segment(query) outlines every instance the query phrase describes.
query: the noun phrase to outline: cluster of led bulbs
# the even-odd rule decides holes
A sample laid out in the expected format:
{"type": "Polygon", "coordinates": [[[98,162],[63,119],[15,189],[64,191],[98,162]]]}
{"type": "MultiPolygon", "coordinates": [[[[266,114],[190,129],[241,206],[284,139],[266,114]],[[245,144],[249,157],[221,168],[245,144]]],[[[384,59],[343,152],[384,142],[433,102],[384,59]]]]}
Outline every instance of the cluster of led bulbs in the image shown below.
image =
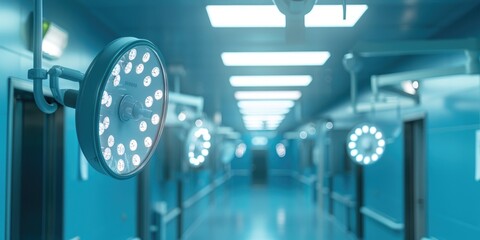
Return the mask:
{"type": "Polygon", "coordinates": [[[352,129],[348,135],[347,141],[348,153],[351,159],[355,162],[362,165],[368,165],[376,162],[380,159],[384,152],[386,143],[384,137],[381,130],[377,127],[371,124],[360,124],[352,129]]]}
{"type": "Polygon", "coordinates": [[[206,158],[209,154],[209,150],[211,147],[211,137],[210,133],[208,129],[204,127],[195,127],[190,131],[189,138],[187,147],[188,151],[188,161],[191,166],[198,167],[205,162],[206,158]]]}
{"type": "Polygon", "coordinates": [[[136,171],[149,157],[152,153],[152,148],[158,140],[157,135],[161,130],[160,122],[162,113],[164,92],[160,68],[161,64],[160,60],[148,46],[136,46],[126,51],[116,62],[105,84],[100,103],[99,110],[98,135],[100,139],[100,147],[104,161],[110,170],[119,175],[127,175],[136,171]]]}

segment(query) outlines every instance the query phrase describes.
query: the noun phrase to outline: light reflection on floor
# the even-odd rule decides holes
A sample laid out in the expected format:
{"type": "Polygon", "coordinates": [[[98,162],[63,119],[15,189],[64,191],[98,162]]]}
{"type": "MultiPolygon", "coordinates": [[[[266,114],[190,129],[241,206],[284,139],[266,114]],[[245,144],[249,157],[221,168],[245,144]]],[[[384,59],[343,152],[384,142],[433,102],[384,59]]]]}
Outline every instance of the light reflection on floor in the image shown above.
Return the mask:
{"type": "Polygon", "coordinates": [[[306,192],[305,187],[290,178],[274,181],[264,186],[254,186],[238,177],[234,177],[227,185],[226,193],[216,200],[217,204],[208,210],[199,222],[184,239],[191,240],[268,240],[291,239],[300,240],[304,239],[341,240],[354,240],[352,236],[326,218],[320,215],[311,198],[306,192]]]}

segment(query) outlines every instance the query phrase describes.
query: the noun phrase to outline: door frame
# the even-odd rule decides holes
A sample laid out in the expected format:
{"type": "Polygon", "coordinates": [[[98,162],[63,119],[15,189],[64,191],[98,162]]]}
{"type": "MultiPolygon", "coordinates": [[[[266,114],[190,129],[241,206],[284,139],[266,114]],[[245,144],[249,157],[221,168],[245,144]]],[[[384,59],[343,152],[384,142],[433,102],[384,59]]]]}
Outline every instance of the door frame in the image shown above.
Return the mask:
{"type": "Polygon", "coordinates": [[[427,173],[428,175],[426,152],[426,133],[425,129],[426,117],[426,113],[423,112],[405,117],[402,124],[404,137],[404,207],[405,229],[405,239],[420,239],[427,235],[427,206],[428,200],[427,185],[427,173]],[[412,136],[406,136],[409,129],[411,132],[412,136]],[[410,147],[406,144],[411,140],[410,147]],[[408,150],[414,151],[409,154],[408,150]],[[422,207],[418,207],[421,203],[422,207]]]}

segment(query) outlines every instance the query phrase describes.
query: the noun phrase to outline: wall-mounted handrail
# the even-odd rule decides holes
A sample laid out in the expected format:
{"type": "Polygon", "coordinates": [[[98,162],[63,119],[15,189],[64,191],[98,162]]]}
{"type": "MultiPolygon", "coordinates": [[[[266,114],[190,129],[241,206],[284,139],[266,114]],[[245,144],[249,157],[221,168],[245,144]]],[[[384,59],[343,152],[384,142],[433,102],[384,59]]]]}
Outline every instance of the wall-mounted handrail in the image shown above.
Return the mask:
{"type": "Polygon", "coordinates": [[[221,185],[227,181],[230,177],[230,175],[226,175],[217,179],[210,184],[206,186],[196,193],[191,197],[183,202],[182,205],[183,208],[189,208],[206,196],[213,191],[213,190],[221,185]]]}
{"type": "Polygon", "coordinates": [[[383,215],[367,207],[361,207],[360,212],[364,215],[391,229],[396,231],[400,231],[404,229],[404,225],[405,224],[396,222],[389,217],[383,215]]]}
{"type": "Polygon", "coordinates": [[[163,216],[162,221],[165,225],[166,224],[171,221],[173,220],[181,214],[181,212],[180,208],[174,208],[165,215],[163,216]]]}
{"type": "Polygon", "coordinates": [[[348,195],[343,195],[336,192],[332,192],[330,195],[332,199],[346,206],[347,207],[352,208],[356,206],[356,202],[352,200],[350,196],[348,195]]]}

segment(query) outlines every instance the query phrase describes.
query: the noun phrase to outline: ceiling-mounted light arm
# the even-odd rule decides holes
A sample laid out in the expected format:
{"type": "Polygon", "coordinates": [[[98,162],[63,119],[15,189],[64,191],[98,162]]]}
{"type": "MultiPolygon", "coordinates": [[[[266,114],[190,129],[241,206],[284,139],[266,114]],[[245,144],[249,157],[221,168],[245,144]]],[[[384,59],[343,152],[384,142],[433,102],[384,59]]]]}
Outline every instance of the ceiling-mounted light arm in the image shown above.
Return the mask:
{"type": "Polygon", "coordinates": [[[203,97],[200,97],[183,94],[177,93],[170,93],[169,99],[170,103],[179,104],[190,106],[194,107],[198,116],[201,116],[203,112],[204,101],[203,97]]]}
{"type": "Polygon", "coordinates": [[[40,110],[46,114],[50,114],[56,111],[58,107],[56,103],[48,103],[45,99],[43,92],[43,80],[47,79],[47,71],[42,68],[42,30],[43,8],[43,0],[35,0],[33,25],[33,68],[28,71],[28,78],[33,80],[34,90],[34,98],[37,105],[40,110]]]}
{"type": "Polygon", "coordinates": [[[70,107],[75,108],[76,100],[76,95],[78,95],[78,91],[71,89],[59,89],[59,78],[61,78],[72,81],[81,83],[83,80],[85,75],[81,72],[76,70],[56,65],[48,71],[48,73],[50,80],[50,87],[53,96],[57,102],[63,105],[70,107]],[[65,96],[67,96],[67,100],[65,102],[65,96]]]}
{"type": "Polygon", "coordinates": [[[347,8],[346,0],[343,0],[343,5],[342,3],[343,9],[343,20],[346,20],[347,8]]]}
{"type": "Polygon", "coordinates": [[[305,15],[310,12],[313,8],[317,1],[318,0],[273,0],[273,2],[277,7],[281,13],[285,15],[286,23],[286,36],[288,42],[294,42],[303,41],[305,37],[305,15]]]}
{"type": "MultiPolygon", "coordinates": [[[[435,68],[418,70],[396,73],[381,75],[373,75],[371,78],[371,87],[375,102],[379,100],[379,89],[390,90],[392,86],[397,85],[408,79],[412,79],[419,80],[438,77],[458,75],[469,74],[480,74],[480,63],[478,51],[469,50],[465,50],[466,61],[462,66],[447,67],[435,68]]],[[[419,96],[405,93],[401,95],[415,99],[414,100],[419,104],[419,96]]],[[[396,93],[400,93],[403,91],[399,91],[396,93]]]]}
{"type": "Polygon", "coordinates": [[[362,67],[362,63],[359,59],[359,57],[352,53],[348,53],[344,56],[343,60],[343,64],[345,69],[350,73],[351,89],[351,103],[353,111],[353,113],[357,113],[357,75],[359,71],[360,71],[362,67]]]}

